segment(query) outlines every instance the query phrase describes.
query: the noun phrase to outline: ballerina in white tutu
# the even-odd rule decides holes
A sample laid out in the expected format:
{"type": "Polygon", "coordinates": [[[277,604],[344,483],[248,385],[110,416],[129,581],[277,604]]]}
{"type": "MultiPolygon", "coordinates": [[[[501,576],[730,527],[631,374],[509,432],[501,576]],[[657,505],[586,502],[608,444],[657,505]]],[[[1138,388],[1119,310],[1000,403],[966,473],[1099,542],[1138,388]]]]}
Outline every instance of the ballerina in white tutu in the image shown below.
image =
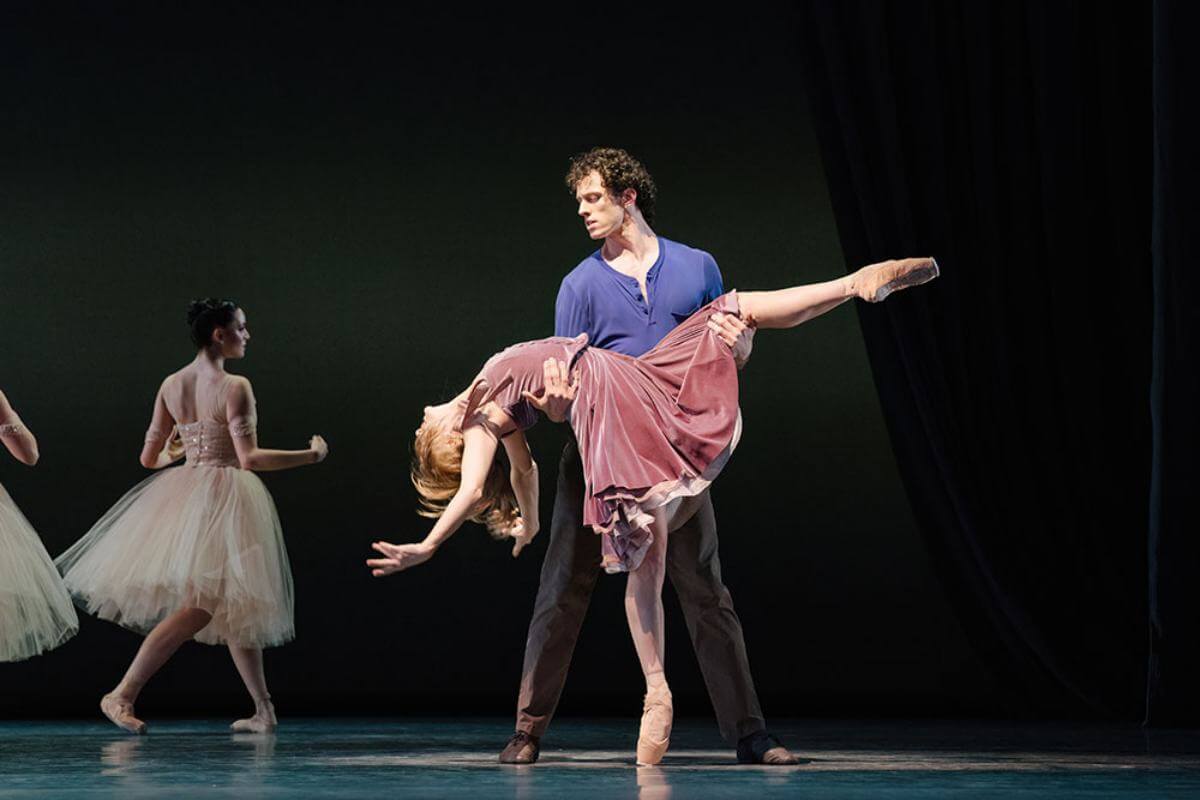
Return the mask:
{"type": "Polygon", "coordinates": [[[127,492],[77,543],[55,560],[76,603],[95,615],[148,635],[119,685],[101,699],[101,710],[115,725],[134,733],[144,733],[146,727],[133,710],[140,690],[186,640],[226,645],[256,707],[254,716],[232,723],[236,732],[268,732],[278,725],[263,671],[262,648],[281,644],[294,638],[292,581],[281,529],[273,501],[255,472],[287,469],[323,461],[329,449],[321,436],[312,436],[308,449],[283,451],[258,447],[255,399],[248,379],[225,372],[224,361],[243,357],[250,337],[244,312],[229,300],[193,301],[187,315],[198,354],[192,362],[162,381],[140,459],[145,468],[162,469],[186,454],[186,464],[154,475],[127,492]]]}
{"type": "MultiPolygon", "coordinates": [[[[57,647],[76,633],[79,622],[69,596],[39,537],[4,488],[0,485],[0,662],[23,660],[57,647]]],[[[0,441],[15,458],[29,466],[36,464],[39,454],[36,440],[32,432],[24,425],[4,394],[0,391],[0,441]]]]}

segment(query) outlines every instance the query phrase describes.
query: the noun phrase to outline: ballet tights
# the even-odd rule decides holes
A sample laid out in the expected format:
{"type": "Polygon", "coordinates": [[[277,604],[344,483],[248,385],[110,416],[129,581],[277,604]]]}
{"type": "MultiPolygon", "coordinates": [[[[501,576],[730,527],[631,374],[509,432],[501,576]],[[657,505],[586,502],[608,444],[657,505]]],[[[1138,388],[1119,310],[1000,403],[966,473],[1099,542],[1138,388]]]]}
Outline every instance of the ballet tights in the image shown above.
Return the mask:
{"type": "MultiPolygon", "coordinates": [[[[122,680],[114,690],[111,696],[132,706],[148,681],[184,643],[190,640],[211,621],[211,614],[199,608],[189,608],[175,612],[158,624],[145,639],[122,680]]],[[[266,682],[261,648],[230,645],[229,652],[243,682],[255,703],[255,713],[252,717],[236,721],[233,725],[234,731],[249,732],[266,732],[274,729],[277,723],[266,682]]]]}
{"type": "Polygon", "coordinates": [[[161,622],[147,635],[125,675],[112,694],[120,699],[132,704],[151,677],[163,666],[182,644],[190,640],[211,621],[211,614],[199,608],[187,608],[173,613],[161,622]]]}
{"type": "Polygon", "coordinates": [[[665,683],[664,644],[665,638],[662,596],[666,565],[667,527],[665,517],[655,514],[652,530],[654,539],[638,568],[629,573],[626,586],[625,601],[626,614],[635,649],[649,690],[665,683]]]}

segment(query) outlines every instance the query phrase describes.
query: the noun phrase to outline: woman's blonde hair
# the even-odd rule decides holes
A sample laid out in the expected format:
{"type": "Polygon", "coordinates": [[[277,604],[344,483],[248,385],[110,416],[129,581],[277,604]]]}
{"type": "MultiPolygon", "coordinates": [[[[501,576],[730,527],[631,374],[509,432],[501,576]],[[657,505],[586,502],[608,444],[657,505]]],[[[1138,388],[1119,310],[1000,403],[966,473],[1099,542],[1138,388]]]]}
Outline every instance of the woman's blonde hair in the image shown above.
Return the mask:
{"type": "MultiPolygon", "coordinates": [[[[431,518],[440,518],[461,484],[463,445],[462,432],[431,427],[419,429],[415,438],[411,480],[419,496],[421,507],[418,511],[420,515],[431,518]]],[[[504,461],[498,455],[491,464],[484,485],[478,512],[469,519],[487,527],[489,534],[496,538],[505,538],[507,531],[520,515],[504,461]]]]}

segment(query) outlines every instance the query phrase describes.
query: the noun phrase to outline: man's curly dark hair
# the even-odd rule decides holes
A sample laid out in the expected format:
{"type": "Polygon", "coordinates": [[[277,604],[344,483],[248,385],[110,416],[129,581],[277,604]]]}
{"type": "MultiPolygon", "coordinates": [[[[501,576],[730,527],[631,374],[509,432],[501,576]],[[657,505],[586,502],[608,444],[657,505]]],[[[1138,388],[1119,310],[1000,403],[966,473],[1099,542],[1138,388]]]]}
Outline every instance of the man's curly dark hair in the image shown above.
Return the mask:
{"type": "Polygon", "coordinates": [[[634,189],[637,195],[635,203],[648,224],[653,224],[657,190],[653,179],[643,165],[621,148],[597,147],[572,158],[566,178],[567,189],[573,196],[579,183],[593,171],[598,172],[606,189],[618,198],[626,189],[634,189]]]}

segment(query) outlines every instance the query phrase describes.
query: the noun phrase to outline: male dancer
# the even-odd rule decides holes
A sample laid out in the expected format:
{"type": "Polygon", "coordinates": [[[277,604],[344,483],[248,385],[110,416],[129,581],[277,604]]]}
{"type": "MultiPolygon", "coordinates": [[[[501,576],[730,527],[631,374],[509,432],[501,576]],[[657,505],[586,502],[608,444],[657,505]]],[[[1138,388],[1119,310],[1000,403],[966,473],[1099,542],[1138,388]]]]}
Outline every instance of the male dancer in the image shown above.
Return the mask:
{"type": "MultiPolygon", "coordinates": [[[[573,160],[567,180],[590,238],[604,244],[563,279],[556,304],[555,335],[571,337],[587,332],[590,345],[636,356],[648,351],[682,320],[723,293],[721,274],[710,254],[658,237],[651,228],[657,191],[649,173],[624,150],[597,147],[573,160]]],[[[581,523],[584,482],[578,447],[572,438],[562,453],[548,546],[527,639],[515,734],[499,756],[502,763],[525,764],[538,760],[541,739],[558,704],[575,644],[600,567],[600,537],[581,523]]],[[[715,517],[708,491],[695,498],[695,514],[668,538],[667,573],[677,592],[723,737],[735,746],[740,763],[795,764],[799,761],[767,732],[749,669],[741,626],[720,575],[715,517]]],[[[717,314],[709,324],[733,350],[739,367],[749,358],[753,332],[740,319],[717,314]]],[[[562,388],[553,393],[548,386],[545,412],[556,422],[566,418],[570,401],[562,388]]]]}

